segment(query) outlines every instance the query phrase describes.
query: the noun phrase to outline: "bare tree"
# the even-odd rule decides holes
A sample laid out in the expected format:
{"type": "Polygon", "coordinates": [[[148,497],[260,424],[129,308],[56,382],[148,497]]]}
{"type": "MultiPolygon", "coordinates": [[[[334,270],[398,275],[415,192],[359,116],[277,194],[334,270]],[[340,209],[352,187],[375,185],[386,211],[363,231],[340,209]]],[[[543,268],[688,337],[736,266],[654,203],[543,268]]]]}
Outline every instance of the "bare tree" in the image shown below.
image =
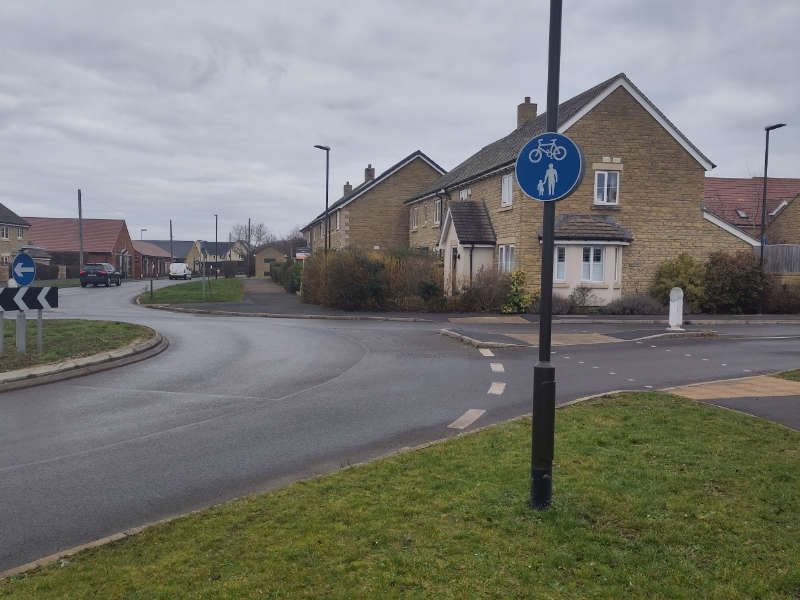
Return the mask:
{"type": "Polygon", "coordinates": [[[252,224],[248,230],[248,224],[238,224],[233,227],[231,233],[232,240],[241,242],[248,250],[253,249],[264,244],[270,243],[276,240],[276,236],[268,229],[264,222],[252,224]]]}

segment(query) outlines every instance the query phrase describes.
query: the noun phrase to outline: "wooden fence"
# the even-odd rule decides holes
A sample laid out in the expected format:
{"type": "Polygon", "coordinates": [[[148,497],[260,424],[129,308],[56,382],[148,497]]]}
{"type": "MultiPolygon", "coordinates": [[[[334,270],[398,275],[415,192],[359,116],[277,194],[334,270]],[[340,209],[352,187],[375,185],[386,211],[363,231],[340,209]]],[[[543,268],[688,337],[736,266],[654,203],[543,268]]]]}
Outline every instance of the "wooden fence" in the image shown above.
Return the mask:
{"type": "MultiPolygon", "coordinates": [[[[766,245],[764,248],[764,266],[766,271],[777,274],[782,273],[787,274],[792,273],[796,273],[800,274],[800,244],[780,244],[776,245],[766,245]]],[[[760,250],[759,246],[753,249],[757,257],[759,256],[760,250]]]]}

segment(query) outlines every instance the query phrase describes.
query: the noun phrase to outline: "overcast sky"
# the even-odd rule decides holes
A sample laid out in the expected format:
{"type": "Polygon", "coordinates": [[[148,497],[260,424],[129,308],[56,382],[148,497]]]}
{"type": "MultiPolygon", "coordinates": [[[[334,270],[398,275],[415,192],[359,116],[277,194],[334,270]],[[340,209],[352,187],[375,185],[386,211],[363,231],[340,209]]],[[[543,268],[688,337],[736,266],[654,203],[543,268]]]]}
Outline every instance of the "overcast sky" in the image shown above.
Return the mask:
{"type": "MultiPolygon", "coordinates": [[[[222,2],[1,0],[0,15],[0,201],[22,216],[75,216],[77,188],[83,189],[84,217],[126,219],[132,237],[167,238],[169,218],[174,219],[176,239],[214,239],[214,213],[219,213],[221,240],[236,222],[262,221],[278,235],[307,222],[324,208],[324,154],[312,145],[331,145],[331,202],[339,197],[345,180],[360,184],[368,162],[379,172],[419,148],[448,170],[516,126],[516,106],[527,94],[545,110],[548,1],[275,2],[269,0],[222,2]]],[[[729,1],[565,0],[562,48],[561,97],[562,101],[622,71],[717,165],[711,175],[747,177],[763,173],[764,125],[788,121],[789,125],[770,136],[770,176],[800,177],[800,1],[729,1]]]]}

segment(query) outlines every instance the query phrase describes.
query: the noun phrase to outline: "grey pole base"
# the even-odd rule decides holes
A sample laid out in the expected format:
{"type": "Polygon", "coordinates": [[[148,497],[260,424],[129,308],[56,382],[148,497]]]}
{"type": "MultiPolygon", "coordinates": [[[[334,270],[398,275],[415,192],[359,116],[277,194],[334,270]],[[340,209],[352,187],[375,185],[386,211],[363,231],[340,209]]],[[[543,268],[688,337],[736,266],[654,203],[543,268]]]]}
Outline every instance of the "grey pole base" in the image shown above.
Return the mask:
{"type": "Polygon", "coordinates": [[[538,510],[544,510],[551,506],[552,500],[552,468],[539,468],[533,467],[531,475],[531,506],[538,510]]]}
{"type": "Polygon", "coordinates": [[[26,319],[24,311],[18,311],[16,319],[16,350],[18,354],[26,354],[26,319]]]}

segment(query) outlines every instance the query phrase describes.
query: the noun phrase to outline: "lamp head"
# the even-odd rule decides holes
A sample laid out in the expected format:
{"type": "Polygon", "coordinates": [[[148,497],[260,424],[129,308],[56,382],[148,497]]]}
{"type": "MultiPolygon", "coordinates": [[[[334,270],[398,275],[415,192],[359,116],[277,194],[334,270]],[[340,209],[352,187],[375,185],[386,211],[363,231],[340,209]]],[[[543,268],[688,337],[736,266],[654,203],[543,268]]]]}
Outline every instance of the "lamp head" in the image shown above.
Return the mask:
{"type": "Polygon", "coordinates": [[[783,123],[779,123],[777,124],[776,124],[765,127],[765,131],[770,131],[779,128],[783,127],[787,124],[783,123]]]}
{"type": "Polygon", "coordinates": [[[326,151],[330,151],[330,147],[328,146],[320,145],[316,145],[313,147],[326,151]]]}

